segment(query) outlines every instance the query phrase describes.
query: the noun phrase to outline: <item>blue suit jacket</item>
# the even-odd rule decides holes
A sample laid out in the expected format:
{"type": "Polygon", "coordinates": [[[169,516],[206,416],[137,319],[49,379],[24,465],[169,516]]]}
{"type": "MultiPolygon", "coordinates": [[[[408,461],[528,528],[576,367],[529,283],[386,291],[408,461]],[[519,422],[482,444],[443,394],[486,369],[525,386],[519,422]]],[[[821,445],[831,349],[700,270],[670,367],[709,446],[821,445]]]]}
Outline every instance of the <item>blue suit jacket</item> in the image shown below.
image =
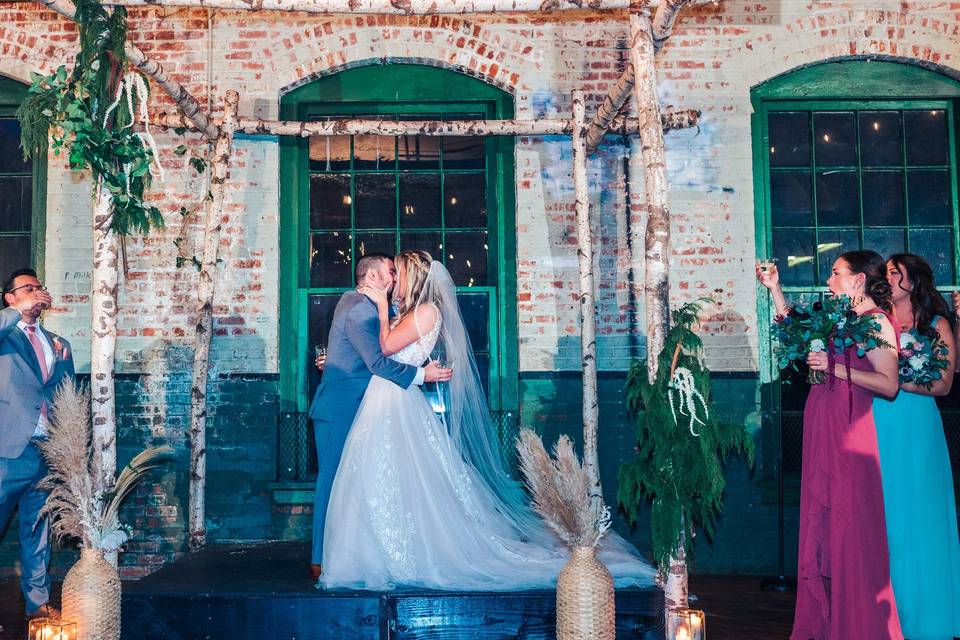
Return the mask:
{"type": "Polygon", "coordinates": [[[375,304],[362,294],[355,291],[347,291],[341,298],[335,310],[327,343],[327,356],[321,383],[316,392],[309,413],[314,420],[346,424],[352,424],[371,378],[374,374],[405,388],[412,384],[417,372],[417,367],[396,362],[383,355],[379,340],[379,321],[375,304]]]}
{"type": "Polygon", "coordinates": [[[55,391],[64,380],[72,379],[75,373],[71,347],[66,340],[41,328],[52,346],[56,338],[65,349],[54,349],[54,363],[50,378],[47,382],[43,382],[41,369],[30,341],[18,327],[22,314],[10,307],[0,310],[0,458],[17,458],[23,453],[36,429],[40,417],[41,403],[44,398],[51,407],[55,391]]]}

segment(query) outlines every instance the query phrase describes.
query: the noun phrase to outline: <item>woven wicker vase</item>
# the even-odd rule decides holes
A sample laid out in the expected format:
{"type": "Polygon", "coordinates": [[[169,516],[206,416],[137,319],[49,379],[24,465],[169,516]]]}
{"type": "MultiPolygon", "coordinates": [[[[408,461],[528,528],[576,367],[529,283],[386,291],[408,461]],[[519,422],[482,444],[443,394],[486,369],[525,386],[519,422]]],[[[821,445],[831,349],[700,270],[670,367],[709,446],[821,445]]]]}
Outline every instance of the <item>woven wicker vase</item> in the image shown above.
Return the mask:
{"type": "Polygon", "coordinates": [[[121,600],[121,584],[117,569],[106,560],[101,550],[83,548],[80,558],[67,574],[64,580],[62,592],[62,620],[77,623],[77,640],[120,640],[121,600]]]}
{"type": "Polygon", "coordinates": [[[608,569],[595,557],[595,549],[591,547],[578,547],[573,549],[571,559],[561,572],[557,584],[557,640],[615,640],[615,602],[613,581],[608,569]]]}

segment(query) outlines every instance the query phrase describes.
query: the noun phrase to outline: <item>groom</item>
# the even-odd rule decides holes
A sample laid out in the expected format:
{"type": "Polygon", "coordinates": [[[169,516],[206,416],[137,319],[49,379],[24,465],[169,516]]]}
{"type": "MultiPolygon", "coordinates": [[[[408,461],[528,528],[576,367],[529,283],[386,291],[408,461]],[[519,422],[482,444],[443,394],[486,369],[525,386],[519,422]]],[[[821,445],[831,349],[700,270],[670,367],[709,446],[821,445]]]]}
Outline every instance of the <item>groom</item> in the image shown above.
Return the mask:
{"type": "MultiPolygon", "coordinates": [[[[334,479],[347,436],[371,377],[375,375],[391,381],[403,388],[424,383],[449,380],[453,372],[431,361],[426,367],[419,368],[393,361],[384,356],[379,341],[380,327],[376,305],[368,298],[354,289],[343,294],[335,310],[327,342],[327,358],[322,364],[324,373],[308,414],[313,419],[318,460],[318,471],[314,504],[313,539],[310,575],[315,582],[321,575],[322,549],[327,506],[334,479]]],[[[367,254],[356,263],[356,286],[368,286],[384,292],[388,297],[396,283],[396,271],[392,257],[385,254],[367,254]]]]}

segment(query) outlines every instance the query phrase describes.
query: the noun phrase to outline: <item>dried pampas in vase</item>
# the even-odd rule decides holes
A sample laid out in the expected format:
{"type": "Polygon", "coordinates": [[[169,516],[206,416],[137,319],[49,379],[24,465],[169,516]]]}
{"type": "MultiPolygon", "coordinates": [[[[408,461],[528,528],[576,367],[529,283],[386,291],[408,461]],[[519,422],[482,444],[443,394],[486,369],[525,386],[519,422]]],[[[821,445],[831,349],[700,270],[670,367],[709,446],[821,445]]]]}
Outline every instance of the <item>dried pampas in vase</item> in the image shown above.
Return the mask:
{"type": "Polygon", "coordinates": [[[116,479],[104,475],[100,458],[93,453],[89,391],[66,382],[57,390],[49,417],[48,439],[38,444],[49,468],[49,473],[38,486],[49,494],[39,518],[49,517],[52,530],[59,540],[75,538],[80,541],[81,557],[64,578],[62,618],[77,623],[77,640],[113,640],[120,638],[120,581],[117,568],[107,561],[103,554],[118,551],[129,537],[130,528],[119,521],[119,508],[145,472],[172,457],[174,451],[169,447],[151,447],[133,458],[116,479]]]}
{"type": "Polygon", "coordinates": [[[578,459],[569,436],[561,436],[553,448],[553,458],[548,454],[539,436],[529,429],[522,429],[517,444],[521,469],[533,497],[533,506],[550,528],[571,550],[571,559],[561,572],[557,584],[557,640],[613,640],[615,636],[615,604],[613,580],[608,570],[596,557],[596,546],[611,524],[609,508],[591,500],[589,477],[578,459]]]}

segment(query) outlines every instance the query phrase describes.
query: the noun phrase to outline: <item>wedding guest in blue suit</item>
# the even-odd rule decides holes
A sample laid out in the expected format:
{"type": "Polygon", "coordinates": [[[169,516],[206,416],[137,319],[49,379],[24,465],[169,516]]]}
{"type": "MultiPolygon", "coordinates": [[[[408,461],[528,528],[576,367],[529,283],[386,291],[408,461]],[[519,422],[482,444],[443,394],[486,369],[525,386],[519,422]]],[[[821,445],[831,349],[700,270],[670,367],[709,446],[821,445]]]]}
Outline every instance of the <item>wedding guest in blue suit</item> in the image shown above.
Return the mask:
{"type": "Polygon", "coordinates": [[[59,617],[59,613],[50,604],[50,579],[48,573],[50,554],[49,522],[36,520],[47,495],[36,486],[47,473],[47,467],[36,445],[36,441],[46,437],[47,416],[56,390],[61,383],[74,379],[74,365],[70,345],[66,340],[44,329],[39,322],[42,311],[50,306],[52,299],[31,268],[13,272],[4,283],[0,316],[0,530],[7,527],[15,510],[19,511],[19,532],[21,568],[20,585],[25,600],[26,618],[59,617]]]}
{"type": "Polygon", "coordinates": [[[874,412],[878,438],[892,580],[903,633],[909,640],[949,640],[960,635],[960,551],[953,480],[941,417],[934,398],[948,394],[953,381],[957,358],[954,334],[955,316],[935,287],[932,269],[922,257],[910,254],[895,254],[887,261],[887,271],[896,317],[901,325],[901,369],[906,377],[911,377],[911,370],[925,370],[932,373],[927,355],[918,347],[922,340],[942,339],[947,349],[945,368],[938,368],[929,385],[903,382],[895,400],[874,398],[874,412]]]}

